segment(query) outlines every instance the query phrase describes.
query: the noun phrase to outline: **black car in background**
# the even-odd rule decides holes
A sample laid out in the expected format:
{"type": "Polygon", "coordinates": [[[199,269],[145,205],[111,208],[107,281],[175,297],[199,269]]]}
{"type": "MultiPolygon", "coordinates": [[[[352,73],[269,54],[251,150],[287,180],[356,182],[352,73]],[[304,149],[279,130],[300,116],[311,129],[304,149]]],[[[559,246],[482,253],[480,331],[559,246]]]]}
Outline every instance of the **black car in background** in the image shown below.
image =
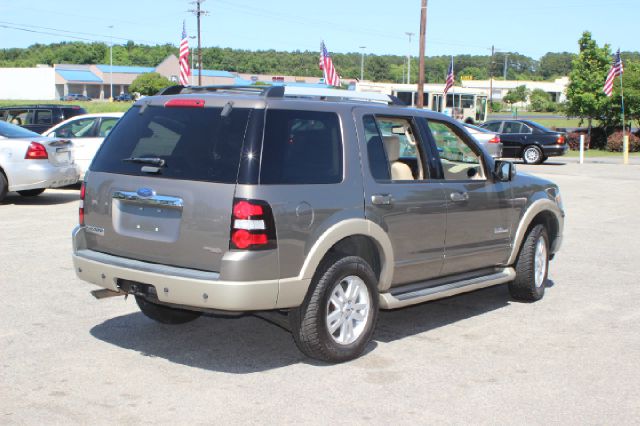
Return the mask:
{"type": "Polygon", "coordinates": [[[133,97],[130,94],[126,93],[122,93],[120,94],[114,98],[114,101],[119,102],[130,102],[134,101],[133,97]]]}
{"type": "Polygon", "coordinates": [[[0,107],[0,121],[5,121],[22,127],[40,134],[49,128],[58,123],[74,116],[88,113],[85,109],[77,105],[43,104],[37,105],[27,105],[0,107]]]}
{"type": "Polygon", "coordinates": [[[565,133],[551,130],[533,121],[527,120],[490,120],[480,126],[494,132],[499,133],[503,148],[502,156],[512,158],[522,158],[525,163],[532,164],[540,164],[546,160],[551,156],[561,156],[565,154],[568,149],[565,133]]]}
{"type": "Polygon", "coordinates": [[[61,97],[60,100],[65,101],[91,101],[92,99],[88,96],[81,94],[74,93],[70,93],[61,97]]]}

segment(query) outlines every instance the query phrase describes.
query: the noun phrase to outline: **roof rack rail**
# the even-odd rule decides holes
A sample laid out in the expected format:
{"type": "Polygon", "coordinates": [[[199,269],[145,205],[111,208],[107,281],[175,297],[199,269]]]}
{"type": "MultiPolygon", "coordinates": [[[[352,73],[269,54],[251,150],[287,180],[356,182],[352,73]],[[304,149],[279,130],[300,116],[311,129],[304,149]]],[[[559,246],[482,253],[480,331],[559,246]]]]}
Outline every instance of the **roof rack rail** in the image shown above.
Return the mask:
{"type": "Polygon", "coordinates": [[[397,97],[375,92],[359,92],[351,90],[331,89],[312,87],[278,85],[274,86],[238,85],[185,86],[180,85],[176,85],[165,88],[156,94],[159,95],[188,94],[206,92],[228,92],[240,94],[253,94],[264,97],[271,98],[283,98],[287,97],[300,98],[312,98],[331,101],[357,101],[382,103],[390,105],[403,106],[407,105],[397,97]]]}

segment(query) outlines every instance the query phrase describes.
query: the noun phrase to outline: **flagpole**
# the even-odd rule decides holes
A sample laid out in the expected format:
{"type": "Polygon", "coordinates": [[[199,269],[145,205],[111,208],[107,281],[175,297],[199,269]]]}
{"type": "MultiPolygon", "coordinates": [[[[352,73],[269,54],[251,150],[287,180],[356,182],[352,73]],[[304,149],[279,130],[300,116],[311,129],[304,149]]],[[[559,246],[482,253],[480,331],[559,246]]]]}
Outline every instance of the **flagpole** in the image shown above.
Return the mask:
{"type": "Polygon", "coordinates": [[[626,134],[625,129],[625,111],[624,104],[623,81],[623,75],[622,71],[619,76],[620,77],[621,97],[621,108],[622,122],[623,144],[623,163],[628,165],[629,157],[629,135],[626,134]]]}

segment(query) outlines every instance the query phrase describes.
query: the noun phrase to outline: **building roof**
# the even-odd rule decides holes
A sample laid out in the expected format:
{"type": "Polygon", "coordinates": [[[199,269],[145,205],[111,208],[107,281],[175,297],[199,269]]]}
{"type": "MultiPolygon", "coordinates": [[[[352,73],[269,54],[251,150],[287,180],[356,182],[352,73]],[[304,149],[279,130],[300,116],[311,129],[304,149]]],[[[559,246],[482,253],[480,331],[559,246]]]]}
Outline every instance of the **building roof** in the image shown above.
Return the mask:
{"type": "MultiPolygon", "coordinates": [[[[209,77],[219,77],[234,78],[237,76],[227,71],[213,70],[209,70],[203,69],[202,72],[202,76],[209,77]]],[[[198,76],[198,72],[197,68],[192,70],[192,75],[196,77],[198,76]]]]}
{"type": "Polygon", "coordinates": [[[103,80],[91,71],[85,70],[61,69],[56,69],[56,73],[57,73],[62,77],[69,82],[102,82],[103,80]]]}
{"type": "Polygon", "coordinates": [[[111,71],[114,73],[125,73],[140,74],[145,73],[154,72],[156,68],[154,67],[129,66],[120,66],[116,65],[112,66],[104,64],[99,64],[95,66],[104,73],[108,73],[111,71]]]}

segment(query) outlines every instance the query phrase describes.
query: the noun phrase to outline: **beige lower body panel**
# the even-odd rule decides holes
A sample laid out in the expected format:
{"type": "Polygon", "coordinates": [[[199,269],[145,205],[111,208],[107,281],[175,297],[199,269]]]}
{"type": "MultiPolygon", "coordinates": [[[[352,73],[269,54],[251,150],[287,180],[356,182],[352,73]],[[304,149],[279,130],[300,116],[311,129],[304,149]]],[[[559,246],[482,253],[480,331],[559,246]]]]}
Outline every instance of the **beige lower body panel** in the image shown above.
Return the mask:
{"type": "Polygon", "coordinates": [[[118,279],[129,280],[154,286],[160,302],[193,307],[233,311],[242,311],[265,310],[298,306],[302,302],[310,281],[293,279],[237,282],[217,280],[204,280],[160,274],[146,271],[142,271],[90,260],[74,254],[73,259],[74,266],[77,276],[81,279],[113,291],[119,291],[117,284],[118,279]],[[278,296],[281,284],[285,287],[287,296],[279,300],[278,296]]]}

